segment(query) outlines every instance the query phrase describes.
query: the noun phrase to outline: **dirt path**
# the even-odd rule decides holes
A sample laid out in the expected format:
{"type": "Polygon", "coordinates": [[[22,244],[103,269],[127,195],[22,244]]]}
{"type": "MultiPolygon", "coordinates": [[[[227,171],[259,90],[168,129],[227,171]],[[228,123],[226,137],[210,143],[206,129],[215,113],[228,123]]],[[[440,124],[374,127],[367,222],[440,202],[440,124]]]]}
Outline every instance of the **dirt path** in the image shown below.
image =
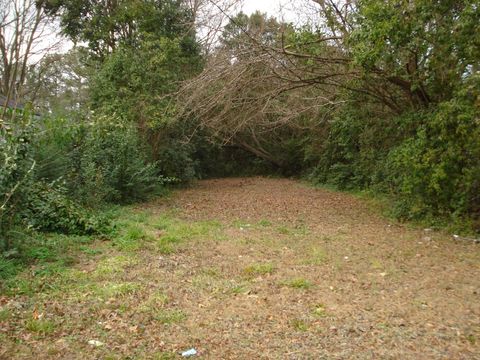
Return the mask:
{"type": "Polygon", "coordinates": [[[202,181],[189,189],[175,192],[171,198],[158,200],[134,210],[135,220],[148,234],[137,247],[101,245],[102,255],[85,257],[70,274],[75,281],[63,275],[60,287],[26,299],[15,297],[16,302],[27,302],[41,308],[46,317],[61,318],[54,330],[41,336],[27,336],[24,330],[10,331],[4,357],[67,358],[148,358],[165,359],[176,358],[179,351],[196,348],[201,358],[218,359],[480,359],[480,247],[470,244],[456,243],[444,235],[391,224],[370,210],[365,203],[349,195],[314,189],[295,181],[280,179],[247,178],[202,181]],[[87,345],[89,339],[99,339],[101,346],[87,345]]]}

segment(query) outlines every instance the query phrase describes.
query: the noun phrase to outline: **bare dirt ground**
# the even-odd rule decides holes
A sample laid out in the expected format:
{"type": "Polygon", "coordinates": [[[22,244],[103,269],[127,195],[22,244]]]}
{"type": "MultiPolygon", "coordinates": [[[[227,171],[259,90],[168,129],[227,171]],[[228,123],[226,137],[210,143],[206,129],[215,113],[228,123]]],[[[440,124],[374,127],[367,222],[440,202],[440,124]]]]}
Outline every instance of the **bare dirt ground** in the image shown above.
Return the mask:
{"type": "Polygon", "coordinates": [[[200,181],[189,189],[176,191],[170,198],[157,200],[133,209],[137,221],[148,234],[137,247],[113,247],[107,242],[96,243],[99,255],[83,256],[69,274],[51,278],[51,285],[32,295],[4,296],[2,302],[12,313],[4,324],[0,358],[121,359],[174,359],[183,349],[196,348],[199,358],[212,359],[480,359],[480,246],[468,243],[457,243],[445,234],[399,225],[382,218],[363,201],[350,195],[313,188],[296,181],[284,179],[243,178],[200,181]],[[50,325],[45,331],[38,331],[37,327],[50,325]],[[93,339],[101,343],[95,345],[87,342],[93,339]]]}

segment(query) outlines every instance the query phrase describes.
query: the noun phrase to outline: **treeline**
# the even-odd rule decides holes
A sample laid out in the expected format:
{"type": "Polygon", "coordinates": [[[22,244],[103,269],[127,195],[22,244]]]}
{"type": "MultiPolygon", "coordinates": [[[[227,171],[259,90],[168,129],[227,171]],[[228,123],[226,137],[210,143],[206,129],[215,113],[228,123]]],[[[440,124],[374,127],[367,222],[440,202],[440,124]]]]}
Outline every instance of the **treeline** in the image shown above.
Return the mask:
{"type": "Polygon", "coordinates": [[[193,117],[220,142],[239,146],[276,166],[285,174],[303,175],[315,182],[334,186],[341,189],[365,189],[388,196],[391,213],[400,218],[431,221],[480,231],[480,35],[478,28],[480,17],[480,3],[476,1],[413,1],[407,2],[362,0],[354,2],[321,1],[310,16],[317,22],[297,28],[259,13],[248,16],[242,13],[231,19],[220,40],[221,44],[209,59],[202,74],[183,85],[181,115],[193,117]]]}
{"type": "Polygon", "coordinates": [[[107,209],[114,205],[145,200],[154,195],[164,193],[166,187],[180,185],[201,177],[230,175],[252,171],[258,162],[253,155],[238,154],[238,149],[224,148],[201,131],[194,119],[177,119],[177,94],[182,82],[198,75],[204,67],[208,43],[201,40],[197,32],[201,16],[211,15],[210,24],[218,20],[218,12],[212,14],[207,1],[152,0],[111,2],[78,0],[70,1],[21,2],[15,0],[1,13],[0,34],[9,40],[0,44],[2,59],[0,66],[1,83],[0,136],[0,247],[3,254],[0,263],[0,278],[4,268],[9,270],[11,261],[30,261],[29,253],[41,242],[49,242],[40,232],[82,236],[109,235],[113,230],[107,209]],[[47,48],[41,61],[36,62],[30,47],[44,45],[28,39],[42,38],[40,33],[57,22],[61,23],[61,33],[77,44],[66,54],[56,52],[54,48],[47,48]],[[17,54],[15,59],[10,59],[8,53],[17,54]],[[15,24],[22,22],[27,25],[21,28],[15,24]]]}
{"type": "MultiPolygon", "coordinates": [[[[209,21],[218,21],[218,17],[206,18],[212,8],[207,1],[154,0],[107,2],[95,0],[45,0],[24,11],[38,15],[24,18],[45,21],[60,21],[62,32],[77,44],[67,55],[51,51],[37,64],[27,63],[27,56],[0,65],[3,96],[0,129],[0,238],[4,252],[22,251],[36,231],[76,234],[95,234],[111,232],[108,220],[97,211],[105,205],[131,203],[162,192],[167,185],[186,183],[196,178],[256,174],[277,174],[308,177],[311,181],[347,189],[368,189],[391,197],[393,212],[401,218],[451,222],[470,229],[480,229],[480,130],[479,117],[480,5],[477,1],[407,2],[362,0],[356,2],[310,1],[312,13],[301,14],[310,20],[299,28],[259,13],[248,16],[241,13],[230,17],[220,33],[202,42],[209,21]]],[[[14,23],[4,16],[2,30],[14,23]]]]}

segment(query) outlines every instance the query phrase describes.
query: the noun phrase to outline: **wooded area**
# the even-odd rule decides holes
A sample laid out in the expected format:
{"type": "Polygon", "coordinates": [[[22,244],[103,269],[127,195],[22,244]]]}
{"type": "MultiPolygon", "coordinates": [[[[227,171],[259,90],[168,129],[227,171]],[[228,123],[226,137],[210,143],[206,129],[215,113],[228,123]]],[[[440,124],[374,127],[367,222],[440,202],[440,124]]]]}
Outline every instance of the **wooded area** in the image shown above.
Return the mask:
{"type": "Polygon", "coordinates": [[[332,185],[340,189],[367,189],[390,198],[392,213],[399,218],[458,224],[464,229],[478,232],[480,219],[479,62],[480,58],[479,5],[477,1],[407,2],[354,1],[307,1],[303,10],[308,20],[298,27],[261,13],[232,15],[236,1],[124,1],[70,0],[34,2],[3,0],[0,31],[2,108],[1,139],[2,155],[0,232],[4,251],[14,247],[16,233],[24,229],[73,233],[101,232],[104,221],[93,213],[103,204],[140,201],[168,184],[186,183],[198,178],[252,174],[278,174],[308,177],[312,182],[332,185]],[[55,31],[65,35],[76,45],[65,54],[57,51],[55,31]]]}
{"type": "MultiPolygon", "coordinates": [[[[411,221],[477,239],[480,229],[480,0],[407,1],[353,0],[306,0],[289,2],[290,10],[298,15],[296,24],[261,12],[245,14],[238,0],[0,0],[0,273],[0,290],[10,289],[15,278],[25,267],[61,260],[64,267],[71,261],[62,255],[72,243],[108,239],[121,250],[144,238],[141,231],[115,214],[126,205],[137,204],[167,194],[170,189],[185,188],[201,179],[260,176],[302,179],[324,188],[365,193],[371,198],[380,199],[388,216],[400,222],[411,221]]],[[[163,252],[170,253],[172,244],[163,244],[161,227],[158,231],[163,252]]],[[[183,229],[174,219],[165,228],[183,229]]],[[[306,202],[291,199],[285,202],[295,207],[306,202]]]]}

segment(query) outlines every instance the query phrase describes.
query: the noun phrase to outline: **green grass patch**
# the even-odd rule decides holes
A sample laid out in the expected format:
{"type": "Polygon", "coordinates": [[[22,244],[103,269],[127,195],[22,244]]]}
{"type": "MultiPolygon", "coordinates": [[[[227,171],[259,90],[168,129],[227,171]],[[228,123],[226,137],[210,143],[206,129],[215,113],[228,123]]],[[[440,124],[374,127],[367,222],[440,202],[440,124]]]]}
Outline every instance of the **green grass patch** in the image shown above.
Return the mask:
{"type": "Polygon", "coordinates": [[[153,221],[153,227],[162,232],[156,242],[158,251],[164,254],[170,254],[176,251],[181,243],[186,241],[197,240],[205,238],[219,238],[220,231],[222,227],[220,223],[216,221],[186,222],[172,217],[166,214],[159,217],[153,221]]]}
{"type": "Polygon", "coordinates": [[[140,249],[144,241],[149,239],[149,235],[145,229],[141,224],[137,223],[132,223],[127,225],[120,235],[114,238],[112,242],[114,246],[124,251],[128,251],[132,252],[140,249]]]}
{"type": "Polygon", "coordinates": [[[313,285],[313,283],[303,278],[298,278],[290,280],[289,280],[282,282],[282,285],[297,289],[308,289],[312,287],[313,285]]]}
{"type": "Polygon", "coordinates": [[[303,262],[307,265],[320,265],[326,262],[327,258],[327,254],[325,250],[321,248],[317,247],[314,247],[310,250],[308,258],[303,262]]]}
{"type": "Polygon", "coordinates": [[[138,261],[134,256],[130,255],[117,255],[119,256],[108,257],[99,261],[97,267],[93,273],[93,276],[99,278],[111,277],[117,274],[122,274],[126,268],[136,265],[138,261]]]}
{"type": "Polygon", "coordinates": [[[291,323],[292,327],[297,331],[305,332],[308,331],[309,327],[309,326],[307,322],[301,319],[293,319],[291,323]]]}
{"type": "Polygon", "coordinates": [[[131,282],[127,282],[123,283],[106,283],[98,286],[94,288],[95,294],[100,297],[104,299],[113,298],[124,297],[132,295],[139,291],[141,287],[139,284],[131,282]]]}
{"type": "Polygon", "coordinates": [[[260,220],[257,224],[259,225],[257,226],[264,227],[268,227],[272,226],[272,222],[268,220],[264,219],[260,220]]]}
{"type": "Polygon", "coordinates": [[[36,334],[43,335],[47,335],[51,334],[55,331],[56,327],[54,322],[50,320],[38,319],[30,319],[26,321],[25,325],[25,329],[31,332],[38,333],[36,334]]]}
{"type": "Polygon", "coordinates": [[[243,270],[244,275],[245,275],[250,278],[253,277],[264,275],[269,275],[273,273],[275,269],[275,266],[271,263],[257,263],[259,264],[254,264],[250,265],[243,270]]]}
{"type": "Polygon", "coordinates": [[[178,354],[170,352],[162,352],[158,353],[154,353],[152,359],[155,360],[174,360],[179,358],[178,354]]]}
{"type": "Polygon", "coordinates": [[[159,322],[163,324],[170,324],[179,323],[183,321],[187,318],[186,314],[183,311],[175,309],[160,309],[160,310],[156,312],[153,316],[154,319],[159,322]]]}
{"type": "Polygon", "coordinates": [[[169,297],[163,292],[164,291],[158,290],[154,292],[149,296],[149,298],[138,308],[143,312],[148,312],[157,311],[157,309],[162,308],[167,305],[169,301],[169,297]]]}
{"type": "Polygon", "coordinates": [[[327,316],[326,308],[324,304],[317,304],[312,307],[312,315],[319,317],[323,317],[327,316]]]}
{"type": "Polygon", "coordinates": [[[1,309],[0,312],[0,322],[4,322],[10,319],[11,315],[12,315],[9,309],[1,309]]]}

